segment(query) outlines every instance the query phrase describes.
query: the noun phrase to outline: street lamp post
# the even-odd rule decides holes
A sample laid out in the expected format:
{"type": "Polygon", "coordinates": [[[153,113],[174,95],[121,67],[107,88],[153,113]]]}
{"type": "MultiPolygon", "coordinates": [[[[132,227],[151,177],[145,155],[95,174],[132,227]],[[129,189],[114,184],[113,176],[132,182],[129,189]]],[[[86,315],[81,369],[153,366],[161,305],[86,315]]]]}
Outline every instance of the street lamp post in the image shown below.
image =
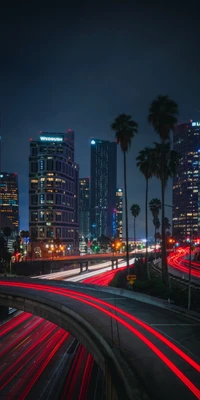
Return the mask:
{"type": "Polygon", "coordinates": [[[191,270],[192,254],[192,234],[193,230],[191,228],[190,235],[190,244],[189,259],[189,263],[188,280],[188,310],[190,310],[191,304],[191,270]]]}

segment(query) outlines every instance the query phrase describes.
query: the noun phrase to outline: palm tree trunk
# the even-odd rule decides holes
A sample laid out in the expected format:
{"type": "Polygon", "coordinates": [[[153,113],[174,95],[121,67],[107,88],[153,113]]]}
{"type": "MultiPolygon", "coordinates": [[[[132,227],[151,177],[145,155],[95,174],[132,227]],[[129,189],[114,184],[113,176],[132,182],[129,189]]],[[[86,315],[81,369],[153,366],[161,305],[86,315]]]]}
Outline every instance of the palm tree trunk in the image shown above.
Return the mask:
{"type": "Polygon", "coordinates": [[[165,215],[165,208],[164,203],[165,205],[165,184],[164,179],[162,179],[161,184],[161,188],[162,206],[162,279],[164,284],[168,285],[168,267],[167,263],[166,246],[166,242],[165,225],[165,219],[164,221],[165,215]]]}
{"type": "Polygon", "coordinates": [[[135,252],[136,250],[136,217],[134,217],[134,242],[135,252]]]}
{"type": "Polygon", "coordinates": [[[156,225],[155,227],[155,231],[154,235],[155,241],[155,260],[156,258],[156,225]]]}
{"type": "Polygon", "coordinates": [[[125,203],[125,221],[126,239],[126,253],[127,265],[128,273],[130,272],[129,269],[129,250],[128,245],[129,247],[128,236],[128,208],[127,193],[127,189],[126,172],[126,153],[124,150],[123,154],[124,152],[124,185],[125,203]]]}
{"type": "Polygon", "coordinates": [[[149,265],[148,262],[148,179],[146,179],[146,187],[145,204],[145,217],[146,233],[146,268],[147,278],[150,279],[149,265]]]}

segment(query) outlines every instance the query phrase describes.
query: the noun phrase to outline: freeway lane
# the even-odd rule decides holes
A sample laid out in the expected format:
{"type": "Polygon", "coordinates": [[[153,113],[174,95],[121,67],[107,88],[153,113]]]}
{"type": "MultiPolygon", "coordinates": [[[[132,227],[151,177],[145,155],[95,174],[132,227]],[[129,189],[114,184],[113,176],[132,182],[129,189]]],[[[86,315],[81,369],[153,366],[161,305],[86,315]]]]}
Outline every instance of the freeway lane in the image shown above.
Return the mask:
{"type": "MultiPolygon", "coordinates": [[[[176,315],[169,311],[121,297],[93,291],[89,286],[73,285],[61,283],[36,281],[25,283],[25,279],[22,283],[12,282],[11,287],[16,286],[15,290],[18,295],[28,296],[28,293],[33,293],[37,288],[37,294],[40,290],[47,302],[53,301],[65,305],[83,317],[95,327],[102,334],[104,338],[123,354],[144,383],[151,398],[156,399],[180,398],[189,400],[196,398],[200,399],[199,361],[200,357],[200,325],[184,317],[176,315]],[[147,326],[140,323],[145,321],[147,326]],[[170,342],[165,342],[167,337],[170,342]],[[161,336],[157,337],[159,332],[161,336]]],[[[9,293],[9,287],[4,287],[0,290],[9,293]]],[[[10,283],[2,280],[1,284],[9,285],[10,283]]]]}
{"type": "MultiPolygon", "coordinates": [[[[172,274],[180,276],[183,279],[188,279],[189,269],[189,261],[185,258],[188,256],[189,252],[189,248],[179,248],[177,252],[173,252],[168,256],[168,260],[169,270],[172,274]]],[[[199,284],[200,272],[200,268],[197,263],[193,262],[191,262],[191,279],[195,284],[199,284]]]]}
{"type": "MultiPolygon", "coordinates": [[[[1,347],[0,354],[1,360],[4,360],[2,367],[5,371],[1,374],[0,382],[1,398],[25,398],[37,398],[39,393],[42,398],[46,399],[51,394],[51,398],[55,400],[59,391],[59,387],[52,389],[52,384],[56,380],[60,377],[60,370],[65,362],[65,369],[70,358],[65,348],[70,340],[73,344],[74,340],[71,336],[67,335],[66,339],[62,341],[63,337],[66,333],[52,324],[38,317],[34,317],[30,314],[26,313],[22,313],[2,326],[0,330],[1,347]],[[54,341],[52,340],[47,348],[43,345],[44,341],[38,342],[38,337],[52,334],[52,328],[55,332],[54,341]],[[60,340],[60,344],[54,353],[54,348],[60,340]],[[44,358],[52,354],[47,363],[44,358]],[[25,362],[25,356],[29,355],[26,364],[25,362]],[[57,370],[56,363],[58,363],[58,372],[57,370]],[[37,347],[41,349],[36,351],[37,347]]],[[[67,393],[68,398],[72,398],[80,396],[80,400],[87,397],[87,393],[94,393],[96,377],[100,372],[93,359],[83,347],[77,343],[78,351],[74,356],[74,360],[65,384],[64,393],[67,393]],[[70,375],[73,370],[73,380],[69,379],[70,375]],[[93,379],[90,381],[91,375],[93,379]]],[[[80,274],[70,279],[80,280],[84,277],[95,276],[97,281],[97,274],[108,271],[113,275],[116,271],[110,271],[110,262],[105,262],[98,271],[99,265],[93,266],[91,271],[80,276],[80,274]]],[[[68,277],[76,271],[67,271],[45,276],[45,278],[62,278],[67,275],[68,277]]],[[[98,390],[101,396],[102,385],[98,390]]],[[[104,379],[101,375],[101,383],[104,379]]]]}
{"type": "Polygon", "coordinates": [[[62,380],[63,382],[63,393],[67,393],[67,398],[71,399],[78,398],[80,392],[83,400],[88,391],[95,398],[94,393],[95,385],[91,386],[90,377],[96,378],[98,371],[93,359],[88,353],[86,349],[82,346],[64,330],[51,323],[27,313],[22,313],[5,324],[0,329],[1,344],[0,349],[0,356],[1,360],[0,371],[0,396],[1,400],[16,399],[20,400],[27,399],[57,399],[62,388],[62,380]],[[73,380],[70,379],[71,365],[73,370],[73,380]]]}

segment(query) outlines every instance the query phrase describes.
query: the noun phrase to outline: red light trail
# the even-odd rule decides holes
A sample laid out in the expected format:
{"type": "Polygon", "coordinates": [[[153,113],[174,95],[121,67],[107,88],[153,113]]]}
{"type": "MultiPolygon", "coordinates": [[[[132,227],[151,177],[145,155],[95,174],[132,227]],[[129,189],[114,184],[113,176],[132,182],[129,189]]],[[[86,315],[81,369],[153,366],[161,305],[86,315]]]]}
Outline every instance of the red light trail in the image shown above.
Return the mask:
{"type": "Polygon", "coordinates": [[[19,283],[1,282],[0,284],[6,286],[19,287],[27,289],[35,289],[48,292],[53,293],[74,299],[88,305],[93,307],[117,321],[131,332],[136,336],[151,349],[180,380],[185,384],[196,397],[196,398],[200,399],[200,391],[180,370],[175,364],[170,361],[168,357],[155,346],[151,341],[124,319],[114,314],[108,310],[103,308],[99,304],[103,305],[103,306],[116,311],[123,316],[128,319],[138,324],[155,336],[168,346],[179,355],[194,368],[199,372],[200,366],[193,360],[183,352],[174,345],[167,339],[152,328],[146,324],[122,310],[104,301],[88,295],[81,294],[69,289],[65,289],[57,288],[50,286],[42,284],[29,284],[19,283]]]}
{"type": "MultiPolygon", "coordinates": [[[[184,273],[188,274],[189,272],[189,261],[187,260],[185,260],[186,255],[189,254],[189,248],[180,248],[176,251],[178,252],[171,253],[168,257],[168,264],[172,267],[184,273]]],[[[191,275],[197,278],[200,278],[200,265],[198,268],[198,264],[192,261],[191,262],[191,275]]]]}

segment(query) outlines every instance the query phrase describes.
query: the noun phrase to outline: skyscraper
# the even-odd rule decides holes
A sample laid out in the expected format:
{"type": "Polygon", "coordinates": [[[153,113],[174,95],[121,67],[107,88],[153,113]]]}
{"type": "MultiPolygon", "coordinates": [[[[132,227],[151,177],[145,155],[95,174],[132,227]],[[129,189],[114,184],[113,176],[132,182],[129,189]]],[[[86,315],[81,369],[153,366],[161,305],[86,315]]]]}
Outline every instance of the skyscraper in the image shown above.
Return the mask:
{"type": "Polygon", "coordinates": [[[116,192],[116,237],[120,239],[122,239],[123,233],[123,190],[122,188],[118,188],[116,192]]]}
{"type": "Polygon", "coordinates": [[[1,227],[0,225],[0,230],[6,227],[10,227],[15,235],[18,233],[19,227],[19,204],[18,181],[18,177],[16,173],[0,172],[0,221],[1,227]]]}
{"type": "Polygon", "coordinates": [[[173,233],[177,231],[184,236],[190,236],[191,229],[196,235],[200,228],[200,197],[199,189],[200,179],[199,169],[200,133],[200,122],[188,122],[190,123],[179,124],[175,127],[173,148],[180,154],[180,163],[177,174],[173,180],[173,233]]]}
{"type": "Polygon", "coordinates": [[[112,238],[114,229],[115,221],[116,195],[117,165],[117,143],[98,139],[91,139],[91,169],[90,204],[91,208],[90,223],[91,233],[93,238],[97,238],[103,234],[112,238]]]}
{"type": "Polygon", "coordinates": [[[59,133],[52,133],[40,132],[40,137],[34,141],[30,140],[29,175],[29,226],[30,234],[36,236],[46,242],[52,242],[53,239],[60,238],[62,243],[75,251],[78,249],[79,235],[79,167],[74,161],[74,132],[69,130],[67,134],[59,133]]]}
{"type": "Polygon", "coordinates": [[[80,178],[79,181],[79,208],[80,228],[80,236],[86,237],[89,235],[90,231],[90,212],[89,185],[89,178],[80,178]]]}

